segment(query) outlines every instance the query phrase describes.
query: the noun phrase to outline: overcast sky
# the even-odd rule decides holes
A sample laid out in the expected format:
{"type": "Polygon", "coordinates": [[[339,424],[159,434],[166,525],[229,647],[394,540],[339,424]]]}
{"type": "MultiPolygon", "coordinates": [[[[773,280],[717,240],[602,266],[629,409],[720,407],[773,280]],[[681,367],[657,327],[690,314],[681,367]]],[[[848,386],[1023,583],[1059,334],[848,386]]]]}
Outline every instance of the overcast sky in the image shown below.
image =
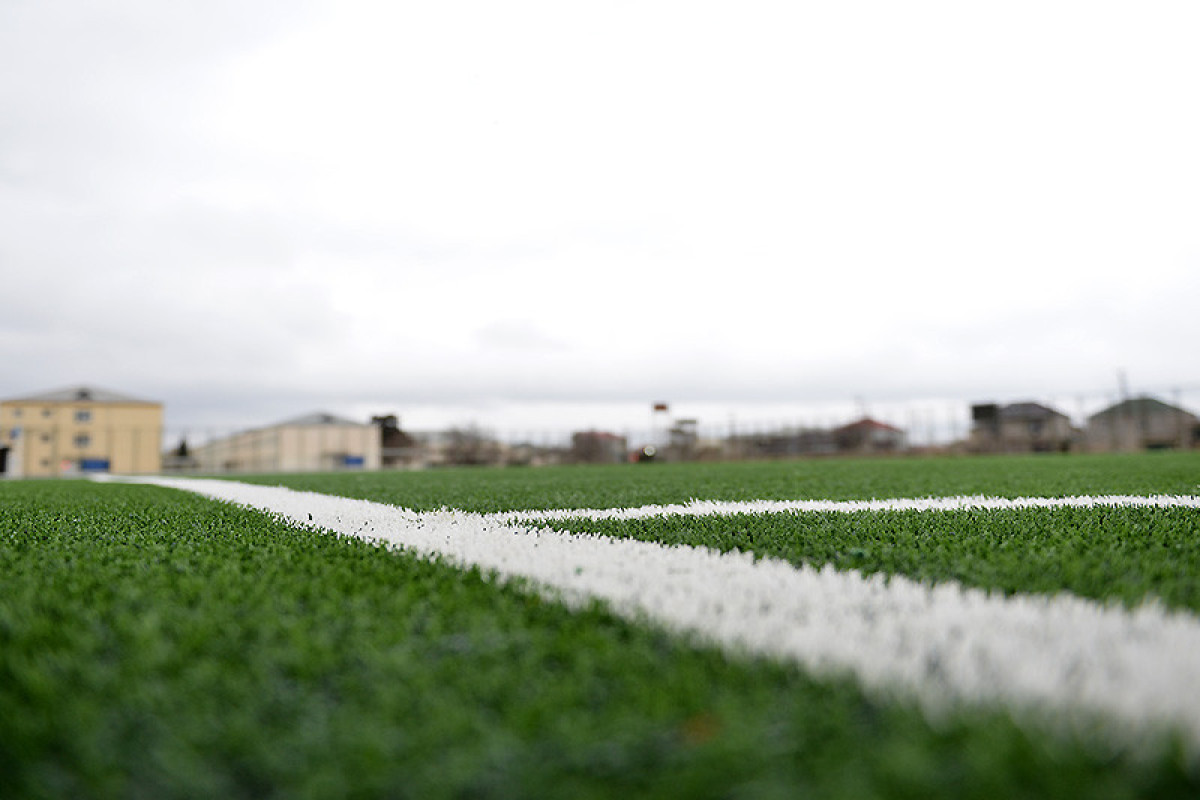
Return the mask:
{"type": "Polygon", "coordinates": [[[0,0],[0,397],[88,383],[165,402],[169,424],[259,424],[318,409],[352,415],[395,411],[413,428],[471,421],[500,428],[637,424],[659,399],[684,412],[745,418],[834,403],[875,404],[929,398],[1018,400],[1114,390],[1122,368],[1134,388],[1200,390],[1200,4],[1193,2],[727,2],[338,2],[0,0]]]}

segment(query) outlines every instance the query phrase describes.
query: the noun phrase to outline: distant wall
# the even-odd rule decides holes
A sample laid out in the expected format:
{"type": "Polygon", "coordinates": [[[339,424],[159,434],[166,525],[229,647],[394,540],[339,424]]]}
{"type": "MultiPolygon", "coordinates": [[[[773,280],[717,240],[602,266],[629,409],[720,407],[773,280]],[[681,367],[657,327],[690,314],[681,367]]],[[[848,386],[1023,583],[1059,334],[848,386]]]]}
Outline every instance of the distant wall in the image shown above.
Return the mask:
{"type": "Polygon", "coordinates": [[[51,477],[99,470],[123,474],[155,474],[162,470],[161,445],[163,426],[163,406],[151,403],[41,402],[8,401],[0,404],[0,440],[8,447],[7,472],[10,476],[51,477]]]}

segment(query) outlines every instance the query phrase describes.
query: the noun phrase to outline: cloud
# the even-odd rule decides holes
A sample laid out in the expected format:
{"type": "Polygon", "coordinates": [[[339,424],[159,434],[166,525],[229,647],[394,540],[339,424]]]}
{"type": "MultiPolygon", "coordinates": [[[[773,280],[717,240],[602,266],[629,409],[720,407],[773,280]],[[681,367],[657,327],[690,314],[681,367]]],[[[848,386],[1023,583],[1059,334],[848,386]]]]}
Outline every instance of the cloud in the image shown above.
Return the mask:
{"type": "Polygon", "coordinates": [[[537,325],[530,321],[509,319],[495,321],[476,329],[475,336],[482,348],[489,349],[528,351],[560,351],[568,348],[564,343],[540,330],[537,325]]]}
{"type": "Polygon", "coordinates": [[[492,410],[542,404],[639,406],[658,396],[712,404],[822,403],[848,397],[963,396],[1091,389],[1121,367],[1155,385],[1198,383],[1189,348],[1200,327],[1188,304],[1199,288],[1200,150],[1192,5],[1167,3],[1136,11],[1080,3],[1016,4],[989,10],[938,2],[846,8],[761,2],[729,12],[665,2],[584,7],[550,3],[150,4],[129,0],[114,6],[7,4],[0,11],[0,152],[0,353],[13,393],[89,380],[167,399],[183,415],[231,416],[369,403],[492,410]]]}

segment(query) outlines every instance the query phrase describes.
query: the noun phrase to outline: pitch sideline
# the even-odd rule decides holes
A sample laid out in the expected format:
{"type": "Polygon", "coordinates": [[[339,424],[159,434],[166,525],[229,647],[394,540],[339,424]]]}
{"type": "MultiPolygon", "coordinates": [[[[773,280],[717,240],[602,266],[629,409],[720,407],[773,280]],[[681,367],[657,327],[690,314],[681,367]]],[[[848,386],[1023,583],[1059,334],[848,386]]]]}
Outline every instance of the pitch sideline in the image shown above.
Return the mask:
{"type": "Polygon", "coordinates": [[[1183,735],[1191,758],[1200,758],[1200,618],[1151,604],[1130,611],[1069,595],[1004,597],[949,582],[931,587],[907,579],[807,567],[752,555],[571,533],[520,525],[521,521],[669,514],[763,513],[773,511],[945,510],[950,508],[1033,507],[1120,505],[1200,507],[1199,497],[1024,498],[1016,502],[985,498],[927,498],[897,501],[700,503],[627,509],[478,513],[449,510],[418,512],[367,501],[220,480],[145,478],[129,480],[176,488],[278,514],[290,521],[399,547],[427,557],[440,556],[457,565],[494,571],[499,579],[525,578],[570,605],[600,597],[615,613],[656,623],[732,650],[785,658],[816,672],[850,672],[868,689],[913,697],[933,714],[960,703],[1019,708],[1068,727],[1091,728],[1097,714],[1118,724],[1105,726],[1108,733],[1128,743],[1170,727],[1183,735]]]}

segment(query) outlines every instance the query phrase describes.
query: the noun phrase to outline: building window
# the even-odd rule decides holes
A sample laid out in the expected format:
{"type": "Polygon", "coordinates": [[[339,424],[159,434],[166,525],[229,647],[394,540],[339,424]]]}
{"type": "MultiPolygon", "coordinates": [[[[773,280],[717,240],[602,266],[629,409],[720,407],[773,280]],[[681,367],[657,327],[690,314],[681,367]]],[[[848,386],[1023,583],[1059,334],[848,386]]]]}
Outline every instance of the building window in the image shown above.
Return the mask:
{"type": "Polygon", "coordinates": [[[91,410],[77,410],[75,413],[75,421],[82,423],[91,422],[91,410]]]}
{"type": "Polygon", "coordinates": [[[50,417],[52,414],[52,410],[49,408],[43,408],[42,411],[42,416],[45,417],[50,417]]]}
{"type": "Polygon", "coordinates": [[[51,441],[51,436],[47,433],[42,433],[40,438],[43,443],[47,443],[51,441]]]}
{"type": "Polygon", "coordinates": [[[23,412],[23,409],[19,408],[15,408],[14,410],[13,408],[13,416],[16,417],[21,417],[23,412]]]}
{"type": "Polygon", "coordinates": [[[74,444],[77,449],[84,449],[90,446],[90,436],[86,434],[79,434],[74,437],[74,444]]]}

